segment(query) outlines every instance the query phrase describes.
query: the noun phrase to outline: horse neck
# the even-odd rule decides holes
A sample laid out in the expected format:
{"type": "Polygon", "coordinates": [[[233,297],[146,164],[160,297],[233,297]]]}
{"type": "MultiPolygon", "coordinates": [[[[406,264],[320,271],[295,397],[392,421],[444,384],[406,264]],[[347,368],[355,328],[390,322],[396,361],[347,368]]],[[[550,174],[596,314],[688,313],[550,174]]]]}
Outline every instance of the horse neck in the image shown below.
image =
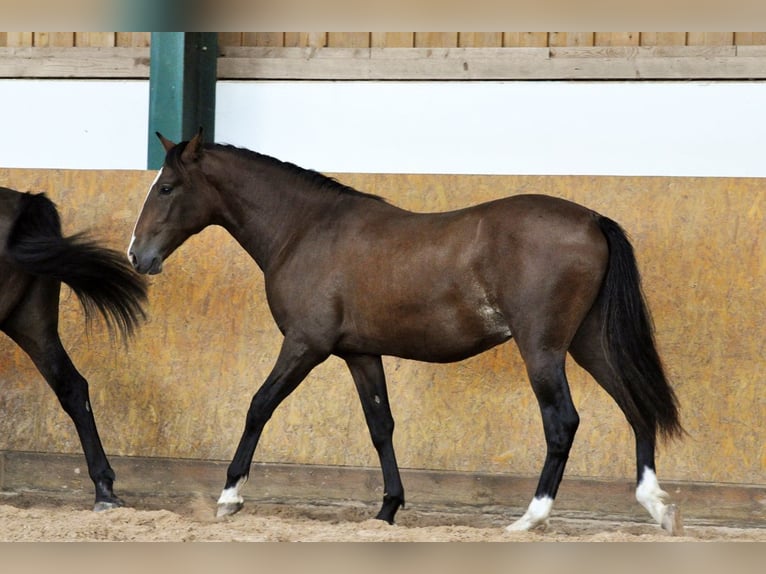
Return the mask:
{"type": "Polygon", "coordinates": [[[225,157],[219,176],[207,174],[220,194],[222,206],[218,223],[226,229],[252,257],[262,270],[266,270],[274,256],[280,253],[294,237],[328,216],[330,206],[335,199],[334,194],[327,194],[315,189],[300,178],[300,174],[268,158],[259,158],[255,154],[251,157],[225,157]]]}

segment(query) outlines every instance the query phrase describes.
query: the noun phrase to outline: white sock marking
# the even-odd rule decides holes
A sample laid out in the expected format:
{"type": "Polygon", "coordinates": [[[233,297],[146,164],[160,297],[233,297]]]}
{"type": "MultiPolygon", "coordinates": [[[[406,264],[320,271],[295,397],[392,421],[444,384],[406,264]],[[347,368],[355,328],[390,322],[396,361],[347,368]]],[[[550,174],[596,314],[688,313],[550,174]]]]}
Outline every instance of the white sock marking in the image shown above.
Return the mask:
{"type": "Polygon", "coordinates": [[[524,515],[514,523],[506,527],[506,530],[510,532],[527,531],[532,529],[540,525],[547,525],[549,516],[553,505],[553,499],[547,496],[540,498],[535,497],[530,504],[524,515]]]}
{"type": "Polygon", "coordinates": [[[667,508],[663,501],[668,498],[668,494],[660,488],[656,475],[650,468],[645,467],[643,471],[641,480],[638,485],[636,491],[636,498],[639,503],[646,508],[651,515],[658,524],[662,525],[667,508]]]}
{"type": "Polygon", "coordinates": [[[239,491],[242,486],[247,481],[247,477],[243,477],[237,482],[235,486],[223,489],[223,490],[218,500],[218,505],[229,504],[243,504],[244,500],[239,493],[239,491]]]}

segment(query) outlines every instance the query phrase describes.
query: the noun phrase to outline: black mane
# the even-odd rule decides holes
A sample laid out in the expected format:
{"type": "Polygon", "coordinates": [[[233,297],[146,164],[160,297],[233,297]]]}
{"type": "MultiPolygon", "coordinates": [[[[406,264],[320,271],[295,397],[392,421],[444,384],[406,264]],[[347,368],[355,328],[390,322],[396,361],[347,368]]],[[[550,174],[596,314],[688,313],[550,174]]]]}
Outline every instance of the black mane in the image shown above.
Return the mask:
{"type": "MultiPolygon", "coordinates": [[[[283,161],[276,158],[247,149],[231,145],[210,143],[204,145],[204,149],[225,151],[234,155],[257,161],[261,163],[279,168],[287,175],[297,179],[319,190],[326,192],[334,192],[339,194],[366,198],[378,201],[385,202],[385,199],[379,196],[359,191],[319,172],[301,167],[292,163],[283,161]]],[[[183,170],[181,155],[188,142],[182,142],[169,151],[165,162],[176,172],[183,170]]]]}

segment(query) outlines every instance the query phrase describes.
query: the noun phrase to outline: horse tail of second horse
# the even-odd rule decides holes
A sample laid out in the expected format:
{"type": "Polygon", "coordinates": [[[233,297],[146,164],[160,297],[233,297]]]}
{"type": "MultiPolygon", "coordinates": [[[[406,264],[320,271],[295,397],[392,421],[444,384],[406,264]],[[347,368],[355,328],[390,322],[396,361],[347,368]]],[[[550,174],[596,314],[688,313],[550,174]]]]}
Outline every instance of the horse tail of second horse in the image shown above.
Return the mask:
{"type": "Polygon", "coordinates": [[[600,296],[603,321],[602,326],[602,343],[609,363],[615,375],[614,388],[608,389],[625,414],[635,432],[653,440],[658,432],[667,438],[683,433],[679,420],[677,398],[666,378],[653,335],[653,325],[641,287],[641,280],[632,246],[621,227],[611,219],[601,216],[599,220],[599,226],[607,241],[609,249],[609,261],[600,296]]]}
{"type": "Polygon", "coordinates": [[[82,233],[67,237],[62,236],[60,220],[55,205],[43,194],[28,194],[21,195],[19,206],[7,242],[7,253],[19,268],[32,275],[50,278],[65,283],[75,292],[83,307],[87,321],[91,319],[94,311],[100,312],[111,331],[117,329],[124,337],[129,337],[145,316],[142,305],[147,299],[147,286],[144,278],[135,273],[122,253],[105,247],[82,233]]]}

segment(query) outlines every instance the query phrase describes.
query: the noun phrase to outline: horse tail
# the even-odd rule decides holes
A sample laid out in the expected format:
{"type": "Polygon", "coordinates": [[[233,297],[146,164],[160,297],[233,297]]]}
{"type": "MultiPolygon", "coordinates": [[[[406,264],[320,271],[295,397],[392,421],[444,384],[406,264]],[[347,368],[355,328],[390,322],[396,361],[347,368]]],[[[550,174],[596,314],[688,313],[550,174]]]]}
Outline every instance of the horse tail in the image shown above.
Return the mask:
{"type": "Polygon", "coordinates": [[[100,314],[111,332],[118,331],[125,340],[130,337],[138,325],[146,316],[142,306],[148,297],[146,280],[133,271],[124,255],[118,251],[106,248],[83,233],[67,237],[62,236],[60,219],[55,206],[44,194],[21,194],[19,206],[7,240],[7,253],[17,267],[31,275],[53,279],[67,284],[77,296],[82,305],[87,322],[91,321],[95,311],[100,314]]]}
{"type": "Polygon", "coordinates": [[[641,286],[641,280],[633,249],[623,229],[611,219],[601,216],[598,220],[598,224],[608,243],[609,257],[607,272],[602,285],[600,297],[603,312],[602,341],[609,362],[616,376],[616,388],[610,390],[635,432],[654,438],[658,430],[663,437],[670,438],[683,432],[679,419],[677,398],[666,377],[655,343],[653,325],[641,286]]]}

